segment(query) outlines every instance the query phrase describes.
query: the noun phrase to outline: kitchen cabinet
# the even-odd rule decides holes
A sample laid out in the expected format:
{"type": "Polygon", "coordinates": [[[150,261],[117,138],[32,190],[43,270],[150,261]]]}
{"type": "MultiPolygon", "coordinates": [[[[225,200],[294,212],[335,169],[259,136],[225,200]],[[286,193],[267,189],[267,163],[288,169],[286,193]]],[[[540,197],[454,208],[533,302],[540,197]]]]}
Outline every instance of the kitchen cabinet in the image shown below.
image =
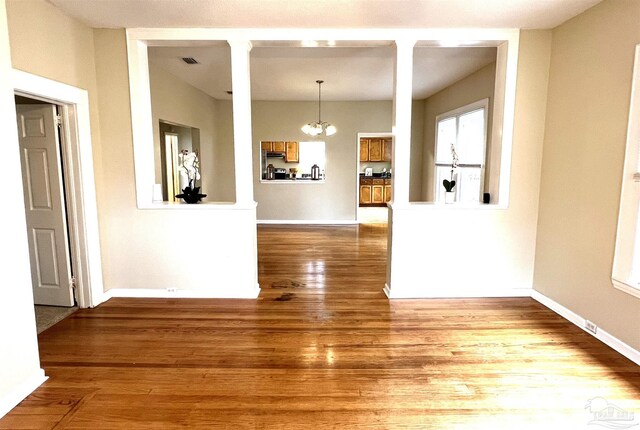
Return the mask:
{"type": "Polygon", "coordinates": [[[360,205],[367,205],[371,204],[371,198],[372,194],[371,185],[360,185],[360,205]]]}
{"type": "Polygon", "coordinates": [[[374,162],[383,161],[383,156],[382,139],[370,139],[369,144],[369,161],[374,162]]]}
{"type": "Polygon", "coordinates": [[[285,153],[286,151],[286,147],[285,142],[281,141],[276,141],[278,142],[273,142],[273,152],[285,153]]]}
{"type": "Polygon", "coordinates": [[[299,147],[298,142],[286,142],[285,145],[285,162],[290,163],[298,163],[299,161],[299,147]]]}
{"type": "Polygon", "coordinates": [[[387,202],[391,201],[392,195],[392,190],[391,179],[387,178],[368,178],[360,177],[360,189],[359,206],[385,206],[387,202]]]}
{"type": "Polygon", "coordinates": [[[389,138],[361,138],[359,144],[359,161],[362,162],[381,162],[379,161],[391,162],[392,154],[392,140],[389,138]]]}
{"type": "Polygon", "coordinates": [[[369,205],[371,204],[371,197],[373,180],[369,178],[360,178],[360,193],[359,202],[360,206],[369,205]]]}
{"type": "Polygon", "coordinates": [[[369,160],[369,139],[360,139],[359,157],[359,161],[362,162],[368,162],[369,160]]]}
{"type": "Polygon", "coordinates": [[[389,203],[392,199],[392,188],[391,179],[385,179],[384,182],[384,203],[389,203]]]}
{"type": "Polygon", "coordinates": [[[392,141],[391,139],[387,139],[385,138],[382,143],[383,151],[383,161],[387,162],[391,162],[392,160],[392,141]]]}
{"type": "Polygon", "coordinates": [[[384,202],[384,185],[373,185],[372,188],[372,196],[371,200],[372,204],[383,204],[384,202]]]}
{"type": "Polygon", "coordinates": [[[371,196],[371,204],[384,204],[384,179],[378,178],[374,178],[372,187],[371,196]]]}
{"type": "Polygon", "coordinates": [[[284,141],[262,141],[261,144],[261,149],[268,152],[274,152],[283,153],[283,155],[286,151],[286,145],[284,141]]]}

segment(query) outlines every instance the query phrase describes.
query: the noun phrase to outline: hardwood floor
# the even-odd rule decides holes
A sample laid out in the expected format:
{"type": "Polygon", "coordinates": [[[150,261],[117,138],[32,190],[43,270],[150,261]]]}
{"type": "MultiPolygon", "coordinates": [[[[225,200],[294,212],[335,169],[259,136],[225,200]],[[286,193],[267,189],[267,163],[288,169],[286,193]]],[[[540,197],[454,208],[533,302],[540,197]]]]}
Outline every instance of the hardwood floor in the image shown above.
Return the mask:
{"type": "MultiPolygon", "coordinates": [[[[258,300],[219,300],[113,299],[93,310],[80,310],[39,336],[42,365],[51,379],[0,421],[0,429],[545,429],[593,428],[594,412],[610,403],[636,415],[613,424],[636,424],[640,417],[640,368],[532,299],[416,300],[387,300],[382,291],[386,270],[386,227],[361,225],[341,227],[294,227],[272,226],[259,228],[259,278],[262,291],[258,300]]],[[[612,424],[603,418],[595,424],[612,424]]]]}

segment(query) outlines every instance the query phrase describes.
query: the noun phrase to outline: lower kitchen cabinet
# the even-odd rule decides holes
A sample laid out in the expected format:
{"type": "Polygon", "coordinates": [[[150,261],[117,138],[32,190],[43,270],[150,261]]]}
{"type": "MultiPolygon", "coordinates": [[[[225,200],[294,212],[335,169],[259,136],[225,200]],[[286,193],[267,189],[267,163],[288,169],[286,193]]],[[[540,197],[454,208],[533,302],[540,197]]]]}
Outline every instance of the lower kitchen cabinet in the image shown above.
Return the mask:
{"type": "Polygon", "coordinates": [[[375,204],[380,204],[384,203],[384,185],[373,185],[372,188],[372,203],[375,204]]]}
{"type": "Polygon", "coordinates": [[[384,202],[387,203],[391,201],[392,199],[392,185],[388,184],[390,185],[385,184],[384,187],[384,202]]]}
{"type": "Polygon", "coordinates": [[[391,179],[375,178],[360,178],[360,189],[359,206],[384,206],[392,199],[392,190],[391,179]]]}
{"type": "Polygon", "coordinates": [[[371,191],[372,186],[370,185],[362,185],[361,183],[360,188],[360,199],[359,201],[360,205],[367,205],[371,204],[372,190],[371,191]]]}

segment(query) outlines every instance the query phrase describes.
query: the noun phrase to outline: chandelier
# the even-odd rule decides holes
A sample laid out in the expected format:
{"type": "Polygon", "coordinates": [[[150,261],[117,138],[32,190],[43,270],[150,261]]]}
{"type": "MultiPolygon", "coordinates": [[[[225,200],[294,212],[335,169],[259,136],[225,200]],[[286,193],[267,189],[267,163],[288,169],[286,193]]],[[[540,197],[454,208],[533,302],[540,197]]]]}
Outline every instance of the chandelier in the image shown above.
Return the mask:
{"type": "Polygon", "coordinates": [[[325,81],[321,80],[316,81],[319,87],[318,92],[318,121],[309,123],[304,125],[301,129],[305,134],[312,136],[317,136],[323,134],[326,136],[334,135],[337,131],[336,127],[329,123],[321,121],[321,84],[325,81]]]}

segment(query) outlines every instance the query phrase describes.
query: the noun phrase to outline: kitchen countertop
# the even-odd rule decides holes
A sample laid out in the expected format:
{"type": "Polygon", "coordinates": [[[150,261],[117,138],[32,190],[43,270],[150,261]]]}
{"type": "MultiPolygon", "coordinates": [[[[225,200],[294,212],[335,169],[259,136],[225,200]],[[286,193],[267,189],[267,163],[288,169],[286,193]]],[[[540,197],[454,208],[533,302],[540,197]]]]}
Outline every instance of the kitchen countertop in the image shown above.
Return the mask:
{"type": "Polygon", "coordinates": [[[313,180],[309,178],[297,178],[295,179],[274,179],[270,180],[264,179],[260,179],[260,183],[269,184],[273,183],[274,184],[321,184],[325,183],[325,179],[317,180],[313,180]]]}
{"type": "Polygon", "coordinates": [[[361,178],[370,179],[391,179],[392,177],[393,176],[389,173],[375,173],[374,172],[372,176],[367,176],[366,177],[364,173],[359,173],[359,177],[361,178]]]}

